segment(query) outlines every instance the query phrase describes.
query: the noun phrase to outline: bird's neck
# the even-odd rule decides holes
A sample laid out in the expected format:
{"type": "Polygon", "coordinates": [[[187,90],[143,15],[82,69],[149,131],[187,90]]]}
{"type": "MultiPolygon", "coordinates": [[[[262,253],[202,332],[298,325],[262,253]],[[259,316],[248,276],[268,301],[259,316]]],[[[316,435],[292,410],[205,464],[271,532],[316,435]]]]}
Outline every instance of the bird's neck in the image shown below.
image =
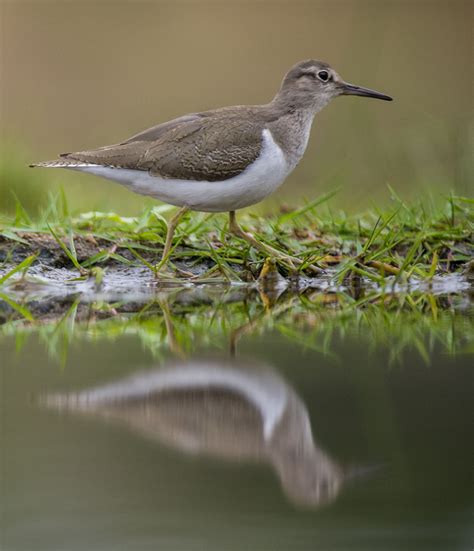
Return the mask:
{"type": "Polygon", "coordinates": [[[295,167],[301,159],[306,149],[310,133],[312,122],[317,111],[311,106],[294,105],[285,101],[278,95],[264,107],[268,114],[268,126],[275,140],[285,153],[289,164],[291,168],[295,167]]]}

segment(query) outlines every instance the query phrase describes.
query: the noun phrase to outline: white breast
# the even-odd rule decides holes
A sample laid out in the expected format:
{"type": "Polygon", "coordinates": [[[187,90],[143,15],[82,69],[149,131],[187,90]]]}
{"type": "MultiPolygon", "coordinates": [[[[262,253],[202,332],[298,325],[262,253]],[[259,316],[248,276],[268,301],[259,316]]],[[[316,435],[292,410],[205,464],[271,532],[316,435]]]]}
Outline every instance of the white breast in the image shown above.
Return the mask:
{"type": "Polygon", "coordinates": [[[193,210],[209,212],[223,212],[240,209],[259,202],[280,186],[293,167],[287,163],[284,153],[274,140],[270,130],[264,129],[262,135],[262,150],[260,156],[239,175],[223,181],[199,181],[170,179],[153,176],[145,171],[113,168],[96,165],[84,165],[72,169],[90,173],[121,183],[137,193],[151,196],[167,203],[178,206],[186,206],[193,210]]]}

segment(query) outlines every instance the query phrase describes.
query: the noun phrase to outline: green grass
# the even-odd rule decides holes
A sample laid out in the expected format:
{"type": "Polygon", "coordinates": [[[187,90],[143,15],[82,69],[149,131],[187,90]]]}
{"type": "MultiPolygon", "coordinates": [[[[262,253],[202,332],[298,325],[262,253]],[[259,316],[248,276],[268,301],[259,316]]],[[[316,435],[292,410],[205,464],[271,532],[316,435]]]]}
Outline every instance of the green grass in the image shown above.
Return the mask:
{"type": "Polygon", "coordinates": [[[472,301],[466,287],[472,279],[474,200],[450,195],[437,204],[431,199],[408,205],[392,192],[392,207],[383,211],[375,207],[356,217],[330,207],[331,194],[318,198],[300,208],[265,217],[250,213],[240,217],[241,224],[269,245],[326,269],[324,280],[332,285],[329,291],[314,290],[277,292],[272,284],[276,267],[284,277],[291,274],[287,265],[269,259],[240,240],[227,234],[227,216],[189,213],[176,231],[172,262],[187,261],[186,267],[206,263],[206,268],[195,281],[203,287],[186,289],[177,274],[175,289],[158,285],[141,298],[112,303],[98,297],[96,302],[66,293],[52,298],[42,298],[28,272],[39,264],[47,267],[52,258],[66,268],[72,280],[90,279],[99,291],[108,271],[123,265],[145,267],[152,283],[154,266],[162,251],[167,221],[174,208],[165,205],[146,208],[140,216],[131,218],[103,212],[72,213],[64,194],[50,198],[48,209],[34,219],[18,201],[14,216],[0,218],[0,336],[15,336],[19,347],[33,334],[41,339],[52,355],[64,362],[70,344],[80,339],[114,339],[134,333],[157,357],[169,348],[187,351],[214,343],[225,346],[240,338],[262,332],[276,332],[283,338],[336,357],[339,341],[348,335],[366,343],[368,347],[384,346],[390,350],[391,363],[398,363],[406,350],[415,349],[425,363],[436,346],[451,354],[474,352],[472,301]],[[440,292],[431,286],[452,272],[459,272],[465,290],[440,292]],[[252,282],[250,286],[205,285],[211,282],[252,282]]]}
{"type": "MultiPolygon", "coordinates": [[[[473,256],[474,199],[450,195],[437,202],[430,197],[408,205],[392,191],[392,206],[384,211],[376,207],[357,216],[350,216],[340,210],[332,210],[329,201],[334,193],[319,197],[300,208],[267,217],[250,213],[240,216],[240,224],[266,244],[304,260],[302,271],[308,273],[305,267],[312,263],[324,269],[333,268],[336,280],[341,282],[350,278],[359,278],[381,284],[390,276],[403,283],[414,277],[429,281],[435,275],[460,270],[473,256]]],[[[82,277],[96,274],[92,269],[106,267],[110,262],[143,264],[153,272],[161,254],[166,228],[166,219],[175,208],[165,205],[147,207],[139,217],[123,217],[115,213],[93,212],[73,214],[62,193],[50,198],[47,209],[33,219],[18,200],[15,215],[0,217],[0,233],[12,251],[24,242],[25,232],[49,236],[62,248],[66,265],[77,270],[82,277]],[[75,249],[77,239],[92,237],[103,244],[90,255],[79,257],[75,249]],[[130,251],[127,259],[122,251],[130,251]]],[[[173,262],[186,261],[190,266],[209,260],[212,266],[207,273],[201,275],[203,279],[219,277],[232,282],[257,278],[265,261],[265,255],[249,246],[246,242],[227,233],[227,216],[193,213],[186,216],[176,231],[171,258],[173,262]]],[[[278,267],[283,275],[290,275],[290,266],[279,260],[278,267]]],[[[3,274],[3,285],[8,281],[3,274]]],[[[33,246],[30,254],[36,253],[33,246]]]]}

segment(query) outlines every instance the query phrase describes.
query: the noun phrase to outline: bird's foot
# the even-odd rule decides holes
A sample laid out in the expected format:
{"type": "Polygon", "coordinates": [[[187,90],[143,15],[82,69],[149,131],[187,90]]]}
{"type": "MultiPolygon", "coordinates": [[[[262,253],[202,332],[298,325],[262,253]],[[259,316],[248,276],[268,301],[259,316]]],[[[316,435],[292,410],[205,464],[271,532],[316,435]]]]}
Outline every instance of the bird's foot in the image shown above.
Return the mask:
{"type": "Polygon", "coordinates": [[[274,257],[277,261],[280,260],[288,264],[295,272],[302,267],[316,274],[320,274],[324,272],[323,269],[313,264],[307,264],[306,262],[299,258],[284,254],[283,252],[278,255],[274,255],[274,257]]]}
{"type": "Polygon", "coordinates": [[[304,260],[287,254],[276,249],[275,248],[260,241],[252,234],[243,230],[238,226],[237,228],[233,228],[233,233],[251,244],[255,248],[274,258],[278,261],[280,261],[288,265],[292,271],[297,271],[302,266],[314,273],[320,274],[324,272],[324,270],[317,266],[312,264],[307,264],[304,260]]]}
{"type": "Polygon", "coordinates": [[[160,262],[155,267],[155,279],[162,281],[165,280],[176,280],[186,278],[195,278],[196,276],[191,272],[184,270],[173,265],[173,271],[170,267],[168,263],[164,263],[160,262]]]}

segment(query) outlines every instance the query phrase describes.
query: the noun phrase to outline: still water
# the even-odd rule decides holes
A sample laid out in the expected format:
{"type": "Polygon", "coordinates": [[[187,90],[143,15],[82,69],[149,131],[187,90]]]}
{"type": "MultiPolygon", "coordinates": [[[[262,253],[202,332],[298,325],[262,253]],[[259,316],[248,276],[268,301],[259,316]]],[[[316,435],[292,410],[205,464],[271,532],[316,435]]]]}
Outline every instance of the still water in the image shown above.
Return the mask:
{"type": "Polygon", "coordinates": [[[309,314],[303,323],[295,305],[269,315],[269,304],[238,304],[245,322],[238,327],[225,320],[239,317],[230,307],[153,302],[141,306],[141,315],[118,306],[85,314],[78,303],[51,324],[55,311],[45,312],[44,328],[0,333],[1,372],[1,551],[208,550],[469,550],[473,539],[469,520],[472,503],[472,359],[461,346],[453,353],[452,347],[466,330],[466,313],[438,314],[433,327],[418,332],[424,320],[401,319],[408,332],[391,330],[381,338],[382,318],[373,317],[363,324],[337,318],[309,314]],[[441,338],[446,329],[449,343],[441,338]]]}

